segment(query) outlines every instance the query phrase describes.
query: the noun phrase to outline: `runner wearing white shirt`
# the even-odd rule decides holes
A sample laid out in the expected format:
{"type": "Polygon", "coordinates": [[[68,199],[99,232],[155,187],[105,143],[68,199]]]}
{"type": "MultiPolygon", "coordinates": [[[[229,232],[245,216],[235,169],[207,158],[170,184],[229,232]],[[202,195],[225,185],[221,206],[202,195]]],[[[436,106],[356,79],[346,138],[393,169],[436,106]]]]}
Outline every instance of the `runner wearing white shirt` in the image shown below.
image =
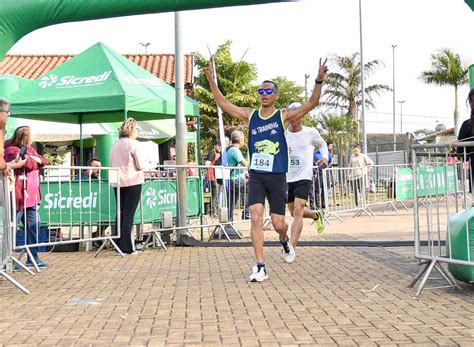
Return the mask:
{"type": "Polygon", "coordinates": [[[310,218],[315,220],[318,233],[324,232],[323,213],[321,210],[309,210],[306,206],[312,183],[314,146],[319,147],[322,155],[322,159],[319,165],[322,169],[328,166],[328,151],[326,143],[316,129],[307,127],[301,125],[301,118],[290,122],[286,135],[290,153],[290,169],[287,174],[288,190],[288,207],[294,219],[291,228],[291,243],[293,247],[293,251],[285,255],[285,260],[288,264],[294,261],[296,254],[294,250],[301,233],[303,226],[303,218],[310,218]]]}

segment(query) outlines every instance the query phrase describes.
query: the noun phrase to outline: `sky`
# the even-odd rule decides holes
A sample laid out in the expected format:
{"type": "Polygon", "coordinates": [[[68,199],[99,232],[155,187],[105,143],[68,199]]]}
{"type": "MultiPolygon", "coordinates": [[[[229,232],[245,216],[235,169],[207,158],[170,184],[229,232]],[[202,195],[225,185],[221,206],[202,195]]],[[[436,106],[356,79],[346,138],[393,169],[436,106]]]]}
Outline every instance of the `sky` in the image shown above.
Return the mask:
{"type": "MultiPolygon", "coordinates": [[[[227,40],[233,41],[232,52],[234,60],[243,59],[256,65],[260,81],[282,75],[303,87],[306,74],[310,74],[310,82],[316,77],[319,58],[333,54],[348,55],[360,51],[359,28],[359,0],[304,0],[299,2],[283,3],[181,12],[183,47],[185,53],[196,52],[208,55],[208,47],[212,51],[227,40]]],[[[392,88],[395,70],[396,131],[400,132],[400,112],[404,113],[402,132],[413,131],[423,128],[433,129],[440,123],[449,127],[453,126],[454,99],[454,88],[425,85],[419,78],[421,72],[430,69],[430,55],[442,48],[448,48],[460,55],[466,67],[474,63],[474,50],[472,34],[474,30],[474,14],[462,0],[362,0],[363,52],[364,61],[379,60],[385,63],[365,84],[383,83],[392,88]],[[402,110],[398,101],[404,101],[402,110]],[[395,56],[395,66],[393,62],[393,52],[395,56]]],[[[147,53],[174,53],[174,13],[164,13],[63,24],[40,29],[22,38],[8,53],[13,54],[77,54],[100,41],[120,53],[145,53],[145,48],[138,43],[150,43],[147,53]]],[[[389,92],[375,99],[376,108],[366,110],[366,128],[368,133],[393,133],[393,95],[389,92]]],[[[462,120],[469,117],[466,100],[469,89],[467,85],[459,89],[459,107],[462,120]]]]}

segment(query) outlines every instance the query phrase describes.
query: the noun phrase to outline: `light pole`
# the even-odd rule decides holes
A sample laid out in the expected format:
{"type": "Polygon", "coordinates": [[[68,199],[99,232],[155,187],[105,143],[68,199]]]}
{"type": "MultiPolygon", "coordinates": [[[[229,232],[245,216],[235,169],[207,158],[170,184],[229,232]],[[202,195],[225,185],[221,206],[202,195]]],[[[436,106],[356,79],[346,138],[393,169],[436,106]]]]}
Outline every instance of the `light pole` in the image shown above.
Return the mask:
{"type": "Polygon", "coordinates": [[[403,120],[402,122],[403,116],[403,103],[407,102],[405,100],[401,100],[397,102],[400,104],[400,132],[403,133],[403,120]]]}
{"type": "Polygon", "coordinates": [[[392,44],[392,52],[393,72],[393,80],[392,84],[393,98],[393,135],[394,151],[396,151],[396,105],[395,84],[395,49],[398,45],[392,44]]]}
{"type": "Polygon", "coordinates": [[[144,47],[145,47],[145,54],[147,54],[147,50],[148,46],[152,45],[151,44],[151,42],[144,42],[146,43],[139,42],[139,44],[144,47]]]}
{"type": "Polygon", "coordinates": [[[359,27],[360,33],[360,71],[361,77],[360,75],[361,85],[361,118],[363,138],[363,152],[366,153],[368,152],[367,143],[366,125],[365,114],[365,98],[364,75],[364,71],[363,48],[363,43],[362,20],[362,5],[361,0],[359,0],[359,19],[360,29],[359,27]]]}

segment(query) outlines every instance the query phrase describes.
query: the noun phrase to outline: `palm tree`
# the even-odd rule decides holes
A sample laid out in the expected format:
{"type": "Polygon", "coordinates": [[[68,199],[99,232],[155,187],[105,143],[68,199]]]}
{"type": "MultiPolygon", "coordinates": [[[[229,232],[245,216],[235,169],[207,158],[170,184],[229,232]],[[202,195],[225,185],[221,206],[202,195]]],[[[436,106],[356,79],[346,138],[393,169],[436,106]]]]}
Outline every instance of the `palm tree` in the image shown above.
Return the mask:
{"type": "Polygon", "coordinates": [[[332,142],[335,146],[339,153],[343,158],[347,153],[350,145],[356,142],[357,134],[357,123],[353,121],[352,117],[348,115],[323,114],[319,116],[318,123],[318,128],[325,140],[332,142]]]}
{"type": "MultiPolygon", "coordinates": [[[[330,64],[335,67],[337,72],[332,72],[327,75],[325,82],[325,87],[323,95],[323,104],[330,107],[343,110],[343,114],[350,115],[355,122],[357,122],[358,107],[361,106],[361,85],[360,62],[359,54],[355,53],[349,56],[341,56],[335,55],[330,58],[330,64]]],[[[379,84],[374,84],[365,87],[365,107],[374,107],[374,96],[386,91],[391,91],[387,85],[379,84]]],[[[373,60],[364,64],[365,79],[373,74],[379,66],[384,64],[378,60],[373,60]]]]}
{"type": "Polygon", "coordinates": [[[455,134],[458,132],[460,123],[460,117],[458,105],[458,88],[468,82],[468,69],[463,67],[461,60],[459,55],[446,48],[440,50],[436,53],[431,55],[431,62],[432,70],[423,71],[420,77],[425,83],[438,85],[440,86],[449,85],[454,87],[455,106],[454,111],[455,134]]]}

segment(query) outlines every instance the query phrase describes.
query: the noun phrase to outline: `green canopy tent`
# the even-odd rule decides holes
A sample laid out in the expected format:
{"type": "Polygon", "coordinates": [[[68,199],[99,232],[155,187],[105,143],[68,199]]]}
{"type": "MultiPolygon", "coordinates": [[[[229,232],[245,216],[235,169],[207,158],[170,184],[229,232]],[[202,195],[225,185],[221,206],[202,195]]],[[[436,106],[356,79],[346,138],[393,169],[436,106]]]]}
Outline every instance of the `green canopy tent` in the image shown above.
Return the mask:
{"type": "MultiPolygon", "coordinates": [[[[176,112],[175,89],[166,83],[121,55],[101,43],[98,43],[51,71],[47,74],[28,84],[10,97],[12,114],[16,117],[77,124],[109,122],[120,122],[128,117],[132,117],[139,121],[162,119],[174,119],[176,112]]],[[[198,103],[189,97],[185,97],[184,111],[186,116],[193,117],[199,117],[199,110],[198,103]]]]}
{"type": "Polygon", "coordinates": [[[0,74],[0,98],[8,99],[8,97],[27,85],[31,80],[26,79],[10,74],[0,74]]]}
{"type": "MultiPolygon", "coordinates": [[[[81,136],[79,125],[36,120],[25,119],[13,117],[9,117],[6,126],[6,138],[10,138],[17,127],[26,125],[29,126],[33,134],[33,140],[40,143],[59,142],[80,140],[81,136]]],[[[113,125],[94,123],[92,124],[84,124],[82,131],[83,131],[82,136],[84,139],[93,137],[95,135],[105,135],[117,131],[113,125]]]]}
{"type": "Polygon", "coordinates": [[[470,7],[473,12],[474,10],[474,0],[465,0],[466,4],[470,7]]]}

